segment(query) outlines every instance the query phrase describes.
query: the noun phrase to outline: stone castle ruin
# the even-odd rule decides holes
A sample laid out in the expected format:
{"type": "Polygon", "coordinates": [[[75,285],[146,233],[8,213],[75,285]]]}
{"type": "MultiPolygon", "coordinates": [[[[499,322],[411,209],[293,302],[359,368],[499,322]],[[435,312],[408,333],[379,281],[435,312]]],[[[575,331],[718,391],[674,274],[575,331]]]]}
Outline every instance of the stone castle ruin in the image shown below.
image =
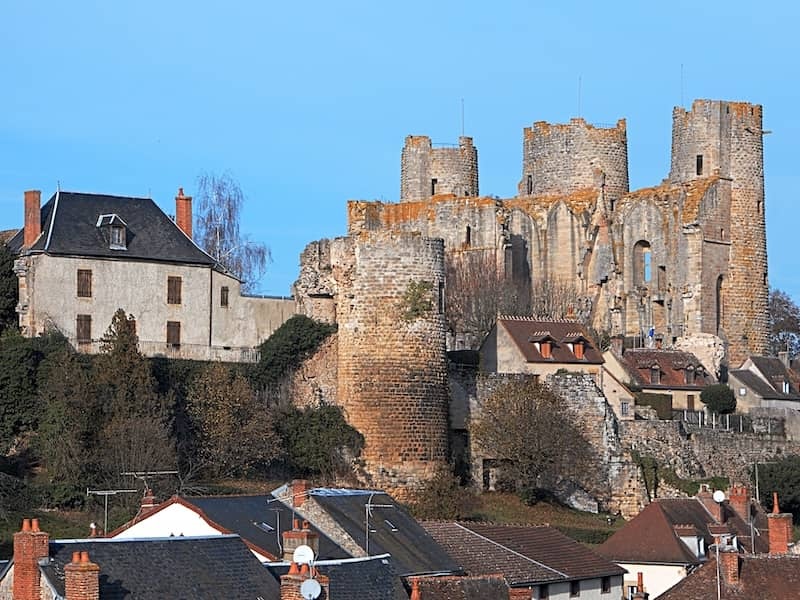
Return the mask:
{"type": "Polygon", "coordinates": [[[545,281],[558,281],[573,289],[582,314],[596,330],[636,338],[653,329],[666,346],[691,347],[692,336],[716,336],[726,345],[728,364],[737,365],[748,356],[766,352],[768,290],[764,200],[762,107],[750,103],[696,100],[690,110],[674,108],[670,173],[659,185],[634,191],[629,190],[626,123],[622,119],[613,127],[596,127],[579,118],[562,125],[537,122],[524,129],[522,171],[517,197],[502,199],[479,196],[477,151],[470,137],[461,137],[457,147],[434,147],[426,136],[407,136],[402,155],[400,202],[349,201],[347,237],[310,243],[302,254],[300,274],[294,290],[300,313],[338,324],[337,400],[366,439],[365,465],[375,484],[391,489],[424,479],[448,458],[448,387],[446,350],[477,344],[445,321],[446,274],[468,259],[484,271],[531,293],[545,281]]]}

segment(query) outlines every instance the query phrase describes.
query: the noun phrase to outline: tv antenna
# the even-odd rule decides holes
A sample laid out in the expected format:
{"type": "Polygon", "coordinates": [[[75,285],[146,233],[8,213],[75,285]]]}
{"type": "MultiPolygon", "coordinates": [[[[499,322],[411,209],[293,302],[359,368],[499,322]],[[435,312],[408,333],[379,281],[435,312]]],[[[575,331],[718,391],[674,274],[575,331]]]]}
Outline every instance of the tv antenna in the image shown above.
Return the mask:
{"type": "Polygon", "coordinates": [[[176,475],[180,472],[176,470],[158,470],[154,471],[132,471],[119,473],[123,476],[131,476],[142,481],[144,484],[146,491],[152,488],[147,482],[147,478],[169,475],[176,475]]]}
{"type": "Polygon", "coordinates": [[[372,508],[395,508],[395,506],[391,504],[373,504],[372,502],[375,492],[371,493],[365,506],[365,552],[368,558],[370,556],[369,551],[370,517],[372,517],[372,508]]]}
{"type": "Polygon", "coordinates": [[[100,496],[104,497],[104,523],[103,534],[106,535],[108,531],[108,497],[126,493],[135,493],[139,491],[135,489],[96,490],[91,490],[87,487],[86,492],[87,496],[92,495],[100,496]]]}

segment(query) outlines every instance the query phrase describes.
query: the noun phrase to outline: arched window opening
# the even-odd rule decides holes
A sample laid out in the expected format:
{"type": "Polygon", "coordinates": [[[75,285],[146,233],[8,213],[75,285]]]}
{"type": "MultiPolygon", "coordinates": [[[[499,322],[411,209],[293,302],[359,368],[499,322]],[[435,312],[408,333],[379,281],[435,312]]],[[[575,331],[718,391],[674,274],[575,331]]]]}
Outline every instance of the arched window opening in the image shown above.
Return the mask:
{"type": "Polygon", "coordinates": [[[471,246],[471,228],[468,224],[466,227],[466,231],[465,242],[467,246],[471,246]]]}

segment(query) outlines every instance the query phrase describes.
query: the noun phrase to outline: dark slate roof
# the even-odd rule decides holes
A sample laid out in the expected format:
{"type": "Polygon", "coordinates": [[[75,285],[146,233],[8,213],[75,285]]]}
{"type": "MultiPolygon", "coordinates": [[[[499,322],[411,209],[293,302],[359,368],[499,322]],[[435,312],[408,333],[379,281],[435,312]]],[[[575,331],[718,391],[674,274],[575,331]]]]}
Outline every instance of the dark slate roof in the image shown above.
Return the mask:
{"type": "Polygon", "coordinates": [[[621,362],[633,381],[643,388],[650,389],[675,389],[694,390],[699,393],[706,386],[714,383],[714,378],[693,354],[685,351],[657,349],[629,349],[624,352],[621,362]],[[658,364],[660,372],[659,384],[651,384],[651,367],[658,364]],[[695,382],[691,384],[686,384],[686,368],[692,366],[695,371],[695,382]]]}
{"type": "Polygon", "coordinates": [[[423,524],[435,539],[458,561],[465,571],[471,575],[487,575],[501,573],[510,586],[528,585],[599,577],[625,573],[624,569],[597,554],[553,528],[540,526],[511,526],[469,523],[427,522],[423,524]]]}
{"type": "MultiPolygon", "coordinates": [[[[329,589],[331,598],[341,598],[351,600],[408,600],[408,595],[389,555],[382,555],[373,557],[340,561],[322,561],[315,564],[319,573],[329,578],[329,589]]],[[[268,569],[278,581],[281,575],[286,574],[289,569],[289,564],[268,564],[268,569]]]]}
{"type": "Polygon", "coordinates": [[[757,395],[765,399],[788,399],[785,395],[777,391],[769,384],[756,374],[748,370],[745,369],[741,370],[733,370],[729,371],[729,377],[734,378],[749,388],[757,395]]]}
{"type": "Polygon", "coordinates": [[[209,598],[252,600],[260,596],[265,600],[280,600],[279,584],[253,555],[238,536],[216,536],[204,538],[115,539],[61,540],[50,542],[50,563],[41,567],[43,574],[60,595],[65,595],[64,567],[72,560],[73,551],[88,551],[90,560],[100,566],[100,597],[104,600],[148,600],[209,598]]]}
{"type": "MultiPolygon", "coordinates": [[[[231,532],[239,534],[245,540],[281,559],[281,550],[278,544],[279,538],[275,531],[267,532],[258,524],[264,524],[275,529],[280,528],[280,533],[292,529],[292,512],[291,508],[276,500],[270,495],[252,495],[250,496],[216,496],[183,498],[185,502],[200,509],[208,518],[231,532]]],[[[319,560],[350,558],[349,554],[321,532],[315,529],[320,536],[319,560]]]]}
{"type": "Polygon", "coordinates": [[[398,573],[402,576],[437,573],[447,574],[460,572],[458,565],[415,519],[386,493],[366,490],[345,490],[314,488],[308,494],[361,548],[365,548],[365,505],[371,499],[371,505],[390,505],[392,508],[373,507],[370,523],[369,553],[374,555],[387,553],[391,555],[398,573]]]}
{"type": "Polygon", "coordinates": [[[732,371],[731,375],[737,377],[741,382],[749,387],[757,394],[763,398],[796,401],[800,401],[800,373],[786,366],[781,359],[775,357],[753,356],[748,359],[761,374],[763,378],[749,370],[743,369],[732,371]],[[789,383],[789,393],[783,393],[784,381],[789,383]]]}
{"type": "MultiPolygon", "coordinates": [[[[33,252],[44,252],[55,255],[82,256],[196,264],[213,266],[217,263],[189,239],[165,213],[150,199],[60,191],[41,207],[42,233],[29,250],[33,252]],[[118,215],[127,226],[126,236],[127,250],[110,249],[105,228],[96,226],[101,215],[118,215]]],[[[21,248],[23,240],[23,229],[9,241],[9,246],[17,252],[21,248]]]]}
{"type": "Polygon", "coordinates": [[[417,579],[422,599],[429,600],[509,600],[509,588],[504,579],[501,575],[487,575],[489,576],[458,577],[460,576],[426,577],[417,579]]]}
{"type": "Polygon", "coordinates": [[[753,517],[753,537],[749,524],[732,509],[728,501],[722,503],[723,523],[718,523],[699,498],[658,499],[650,503],[635,517],[597,548],[598,553],[617,562],[668,564],[700,564],[706,559],[697,557],[680,539],[676,528],[681,529],[685,526],[692,528],[704,539],[707,548],[715,542],[711,531],[729,532],[734,534],[745,549],[749,551],[755,537],[755,552],[763,552],[768,550],[766,515],[757,503],[751,502],[751,513],[753,517]]]}
{"type": "MultiPolygon", "coordinates": [[[[739,583],[733,586],[722,579],[721,588],[721,597],[727,600],[783,600],[795,596],[800,588],[800,555],[779,555],[739,555],[739,583]]],[[[659,600],[706,600],[717,597],[717,570],[715,558],[713,554],[708,563],[659,596],[659,600]]]]}
{"type": "Polygon", "coordinates": [[[507,331],[527,362],[567,363],[576,364],[602,364],[604,360],[599,350],[589,341],[590,337],[584,326],[580,322],[566,319],[560,320],[543,320],[526,317],[517,317],[503,316],[498,317],[496,327],[501,326],[507,331]],[[566,343],[580,338],[585,340],[584,345],[584,358],[578,360],[566,343]],[[534,342],[550,338],[552,342],[551,354],[552,358],[546,359],[537,350],[534,342]]]}

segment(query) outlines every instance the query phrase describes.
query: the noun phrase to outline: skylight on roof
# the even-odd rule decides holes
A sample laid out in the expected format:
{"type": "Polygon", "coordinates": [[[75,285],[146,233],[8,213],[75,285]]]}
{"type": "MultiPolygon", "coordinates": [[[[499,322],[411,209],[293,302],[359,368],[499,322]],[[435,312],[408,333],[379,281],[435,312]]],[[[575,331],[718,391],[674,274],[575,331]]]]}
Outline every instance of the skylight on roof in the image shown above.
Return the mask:
{"type": "Polygon", "coordinates": [[[265,532],[270,533],[275,531],[275,528],[271,526],[265,522],[253,522],[253,525],[265,532]]]}

